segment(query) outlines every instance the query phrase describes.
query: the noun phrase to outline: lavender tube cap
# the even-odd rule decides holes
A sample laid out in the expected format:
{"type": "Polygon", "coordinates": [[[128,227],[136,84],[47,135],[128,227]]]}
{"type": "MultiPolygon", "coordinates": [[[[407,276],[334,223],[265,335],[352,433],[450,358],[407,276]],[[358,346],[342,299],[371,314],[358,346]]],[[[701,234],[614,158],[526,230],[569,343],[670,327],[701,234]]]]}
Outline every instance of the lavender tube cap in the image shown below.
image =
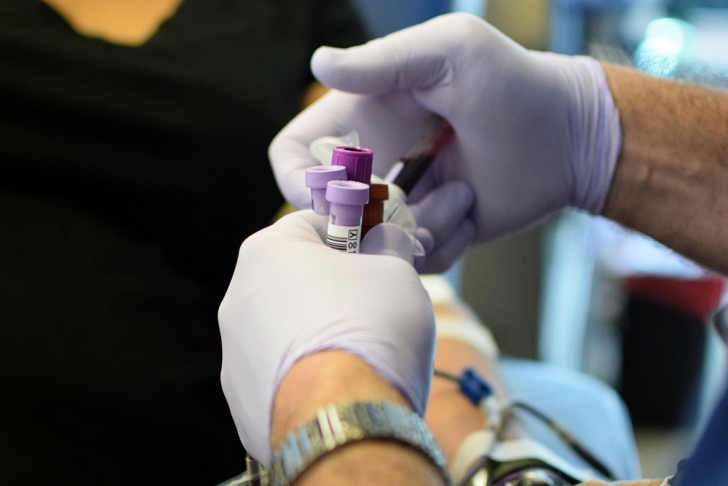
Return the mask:
{"type": "Polygon", "coordinates": [[[363,206],[368,203],[369,197],[369,185],[353,181],[332,181],[328,183],[326,191],[326,199],[330,204],[332,223],[337,226],[360,226],[362,217],[363,206]]]}
{"type": "Polygon", "coordinates": [[[332,156],[332,166],[345,166],[348,180],[368,184],[371,182],[373,158],[373,153],[370,149],[346,146],[340,146],[334,148],[332,156]]]}
{"type": "Polygon", "coordinates": [[[346,169],[342,166],[316,166],[305,169],[305,185],[311,189],[312,208],[318,215],[328,215],[330,211],[330,206],[325,197],[328,182],[337,180],[342,181],[346,180],[346,169]]]}

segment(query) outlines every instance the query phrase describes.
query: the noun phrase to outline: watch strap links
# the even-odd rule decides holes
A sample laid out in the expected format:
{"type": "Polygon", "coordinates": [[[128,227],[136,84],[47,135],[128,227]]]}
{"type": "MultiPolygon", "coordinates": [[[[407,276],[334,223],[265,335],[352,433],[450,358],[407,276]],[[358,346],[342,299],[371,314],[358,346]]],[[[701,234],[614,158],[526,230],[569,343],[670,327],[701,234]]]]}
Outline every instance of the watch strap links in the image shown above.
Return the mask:
{"type": "Polygon", "coordinates": [[[337,448],[353,442],[370,439],[391,440],[404,444],[418,451],[437,467],[447,484],[450,484],[445,460],[431,433],[419,416],[404,406],[389,402],[356,402],[345,404],[331,404],[319,410],[316,417],[289,434],[273,455],[271,471],[272,484],[276,486],[288,486],[312,464],[325,455],[337,448]]]}

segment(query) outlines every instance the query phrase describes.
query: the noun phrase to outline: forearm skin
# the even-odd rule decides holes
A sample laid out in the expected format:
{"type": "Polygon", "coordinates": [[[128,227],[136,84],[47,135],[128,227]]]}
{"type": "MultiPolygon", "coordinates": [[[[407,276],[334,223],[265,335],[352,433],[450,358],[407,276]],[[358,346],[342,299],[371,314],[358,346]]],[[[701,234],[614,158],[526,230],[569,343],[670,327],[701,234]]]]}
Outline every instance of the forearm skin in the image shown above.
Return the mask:
{"type": "MultiPolygon", "coordinates": [[[[271,427],[271,443],[274,451],[287,434],[315,416],[318,409],[330,403],[342,403],[356,401],[389,401],[412,408],[408,401],[368,365],[357,357],[342,351],[325,351],[303,358],[292,367],[281,384],[276,396],[271,427]]],[[[296,482],[296,486],[337,486],[344,484],[356,486],[377,485],[404,485],[443,486],[444,482],[436,468],[419,453],[395,442],[381,441],[365,441],[345,446],[334,451],[312,465],[296,482]]]]}
{"type": "Polygon", "coordinates": [[[728,94],[692,85],[650,77],[626,68],[605,64],[604,69],[621,118],[623,145],[603,215],[652,237],[699,263],[728,275],[728,94]]]}
{"type": "MultiPolygon", "coordinates": [[[[473,432],[487,428],[489,417],[484,417],[480,408],[472,404],[459,389],[458,384],[442,378],[434,377],[425,418],[427,426],[433,433],[436,441],[441,447],[448,464],[452,463],[461,444],[473,432]]],[[[493,388],[500,403],[505,403],[509,398],[508,391],[498,368],[498,363],[496,357],[487,357],[470,345],[461,341],[441,338],[437,340],[435,355],[435,368],[459,377],[466,368],[474,368],[493,388]]],[[[515,420],[509,420],[503,430],[503,438],[514,439],[526,435],[515,420]]]]}

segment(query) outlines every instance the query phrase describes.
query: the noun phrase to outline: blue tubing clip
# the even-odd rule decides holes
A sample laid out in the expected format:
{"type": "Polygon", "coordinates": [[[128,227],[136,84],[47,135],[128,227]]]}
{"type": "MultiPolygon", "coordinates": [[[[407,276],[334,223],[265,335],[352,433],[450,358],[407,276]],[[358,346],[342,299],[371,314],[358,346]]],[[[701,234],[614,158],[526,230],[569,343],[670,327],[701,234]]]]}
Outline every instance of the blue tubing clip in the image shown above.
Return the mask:
{"type": "Polygon", "coordinates": [[[477,406],[486,398],[493,395],[493,388],[472,368],[466,368],[463,372],[459,379],[459,389],[461,393],[465,395],[470,402],[477,406]]]}

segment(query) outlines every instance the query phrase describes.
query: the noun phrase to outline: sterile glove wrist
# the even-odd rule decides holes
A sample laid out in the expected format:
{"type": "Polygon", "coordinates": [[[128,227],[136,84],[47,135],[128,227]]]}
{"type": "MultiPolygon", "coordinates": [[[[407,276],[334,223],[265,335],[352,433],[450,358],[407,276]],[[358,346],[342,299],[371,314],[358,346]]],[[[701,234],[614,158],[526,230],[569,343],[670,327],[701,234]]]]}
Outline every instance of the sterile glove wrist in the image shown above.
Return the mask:
{"type": "Polygon", "coordinates": [[[334,349],[346,351],[362,359],[403,395],[421,416],[424,411],[430,386],[434,341],[434,318],[430,300],[411,264],[412,242],[401,229],[388,225],[371,229],[375,236],[362,250],[390,255],[346,254],[333,250],[322,243],[312,224],[313,211],[301,211],[290,215],[247,239],[241,247],[235,273],[218,313],[223,347],[222,385],[242,442],[251,455],[268,466],[270,461],[270,432],[272,403],[279,385],[292,365],[302,357],[321,351],[334,349]]]}
{"type": "Polygon", "coordinates": [[[583,56],[568,56],[545,52],[531,52],[534,57],[543,57],[544,61],[550,64],[559,78],[563,91],[569,98],[567,105],[570,109],[567,120],[570,130],[564,132],[571,136],[564,142],[568,144],[569,166],[573,179],[570,199],[568,205],[596,214],[600,214],[606,201],[620,151],[622,141],[619,114],[609,88],[604,70],[596,60],[583,56]]]}
{"type": "MultiPolygon", "coordinates": [[[[335,89],[299,115],[274,139],[269,152],[276,177],[286,199],[303,208],[308,199],[303,182],[303,169],[316,163],[308,152],[308,143],[323,135],[340,136],[356,129],[362,145],[374,150],[374,172],[381,176],[405,151],[433,113],[447,120],[455,131],[455,139],[441,153],[408,201],[416,205],[448,184],[458,183],[469,186],[474,194],[473,210],[454,197],[416,212],[418,223],[433,234],[436,252],[450,241],[446,234],[456,232],[458,241],[487,240],[518,230],[565,206],[574,206],[598,214],[606,199],[621,145],[619,116],[600,65],[591,59],[534,52],[522,48],[482,20],[466,14],[449,14],[350,49],[319,48],[312,59],[312,69],[318,80],[335,89]],[[433,210],[448,215],[425,223],[419,219],[433,210]]],[[[454,258],[465,246],[455,244],[443,261],[454,258]]]]}

